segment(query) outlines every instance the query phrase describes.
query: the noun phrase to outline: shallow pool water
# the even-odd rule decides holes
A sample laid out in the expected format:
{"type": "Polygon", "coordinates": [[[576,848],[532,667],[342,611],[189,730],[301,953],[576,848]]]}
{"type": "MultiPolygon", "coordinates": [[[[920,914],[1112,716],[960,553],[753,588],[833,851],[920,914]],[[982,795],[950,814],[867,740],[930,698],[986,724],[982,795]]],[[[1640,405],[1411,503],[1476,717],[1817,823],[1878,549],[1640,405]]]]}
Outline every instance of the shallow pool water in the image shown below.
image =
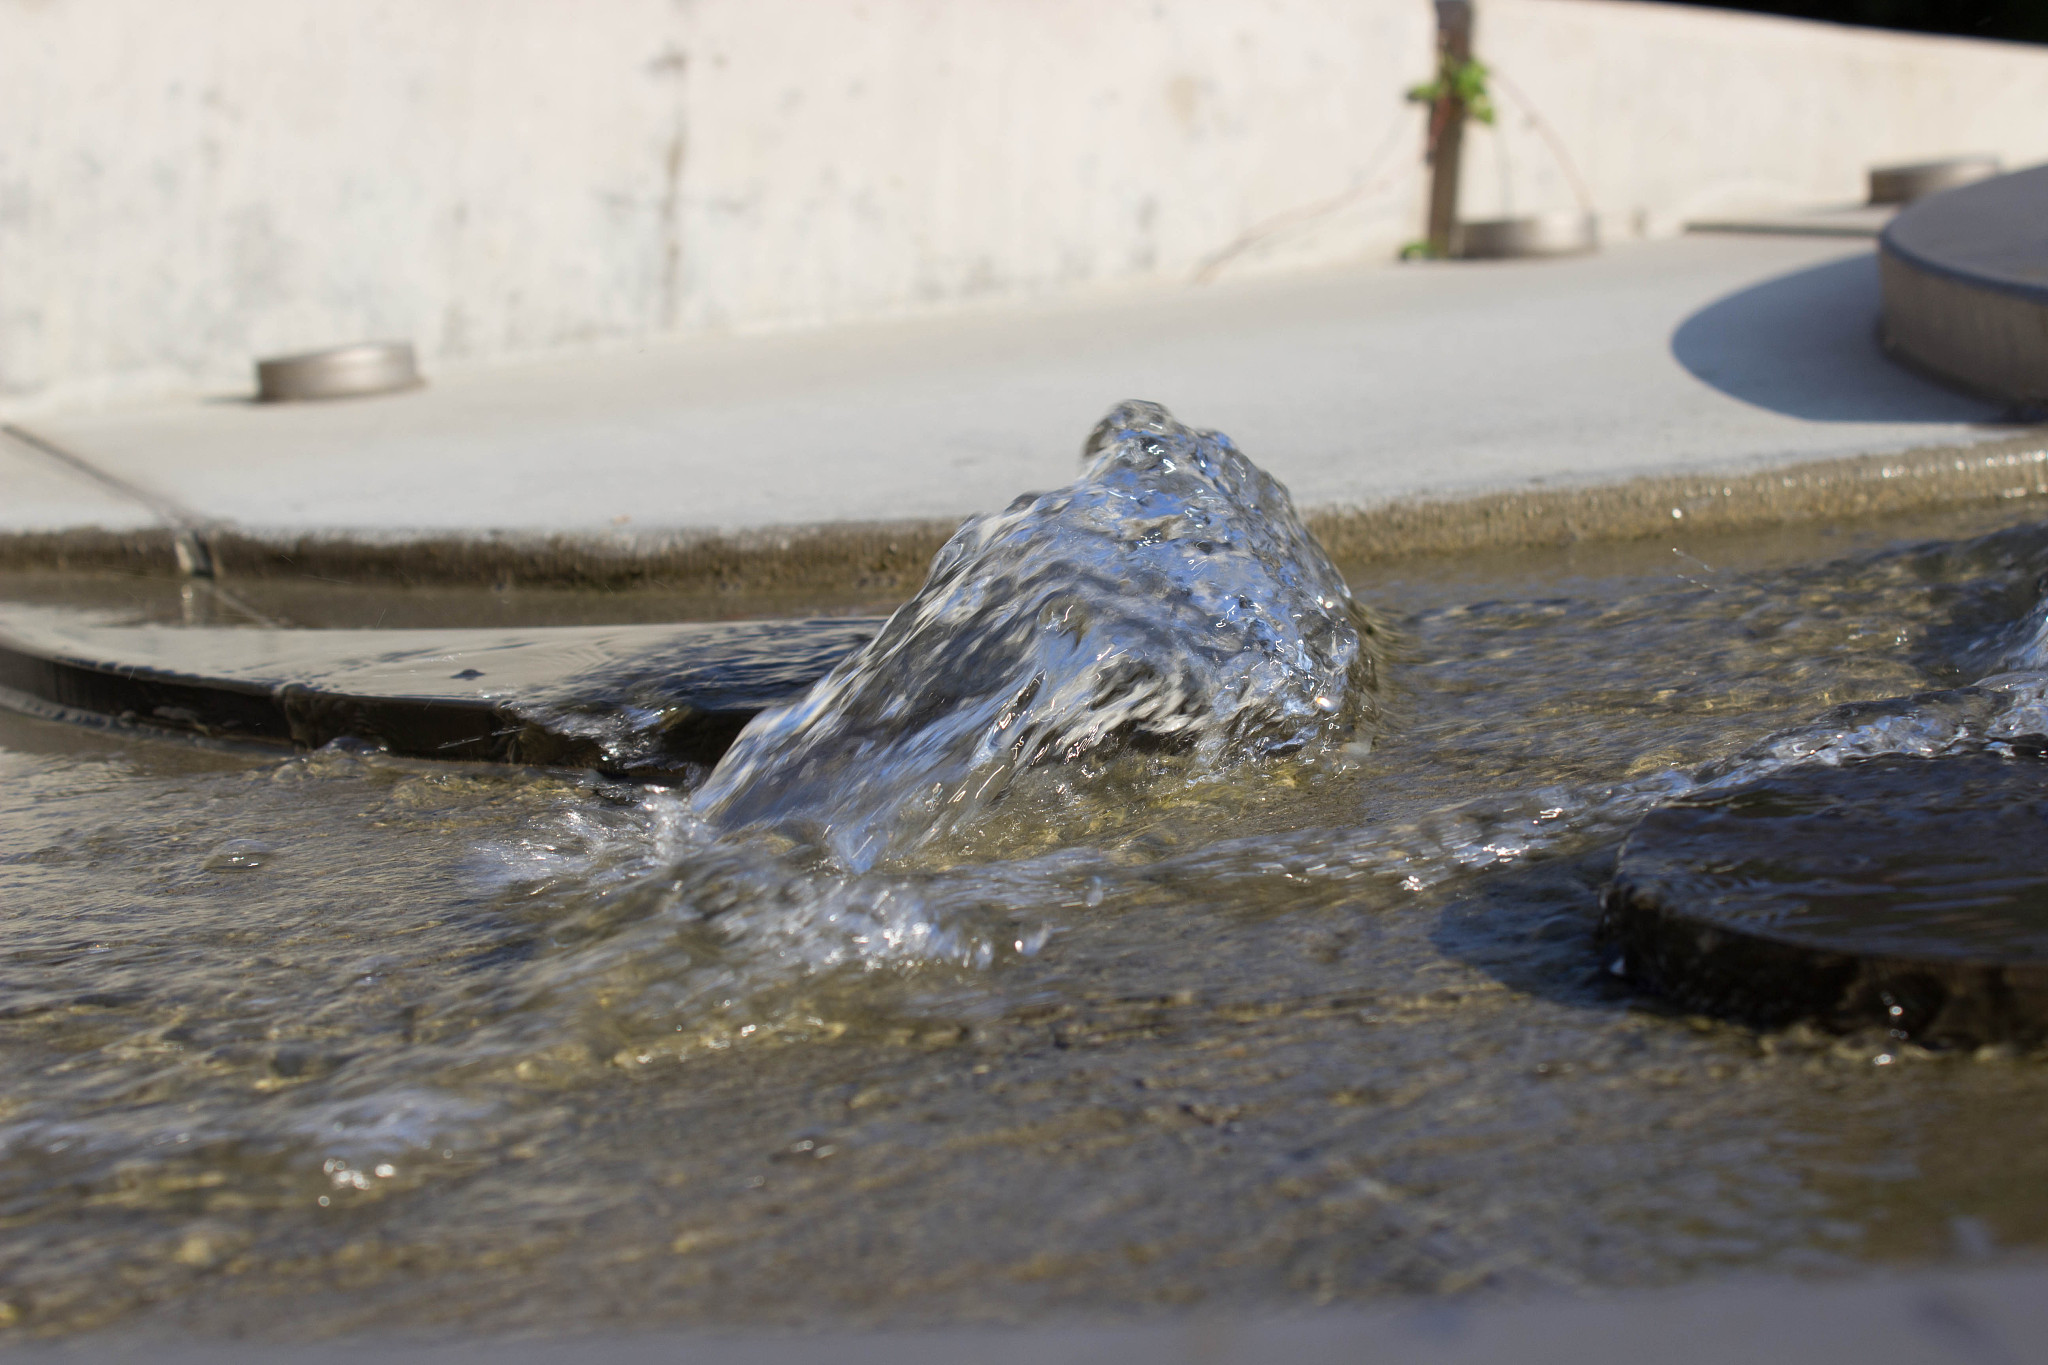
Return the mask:
{"type": "MultiPolygon", "coordinates": [[[[1886,523],[1372,566],[1348,575],[1391,639],[1376,744],[1337,763],[1281,758],[1192,782],[1138,760],[1086,793],[1029,793],[969,837],[860,876],[764,858],[695,858],[688,895],[718,915],[679,915],[671,870],[689,842],[687,794],[560,772],[435,765],[343,748],[283,758],[0,716],[0,1312],[18,1334],[112,1327],[299,1335],[358,1329],[545,1330],[1004,1319],[1191,1305],[1255,1309],[1362,1296],[1669,1282],[1738,1268],[1801,1272],[2029,1250],[2048,1238],[2048,1068],[2007,1051],[1923,1053],[1883,1038],[1755,1029],[1676,1013],[1616,981],[1593,942],[1598,893],[1626,825],[1662,787],[1838,704],[1969,682],[2034,604],[2048,542],[2024,503],[1886,523]]],[[[162,584],[33,576],[0,582],[0,596],[178,619],[162,584]]],[[[432,623],[461,593],[336,595],[322,624],[432,623]]],[[[582,619],[641,619],[648,604],[619,594],[581,602],[582,619]]],[[[573,619],[554,596],[527,624],[573,619]]]]}

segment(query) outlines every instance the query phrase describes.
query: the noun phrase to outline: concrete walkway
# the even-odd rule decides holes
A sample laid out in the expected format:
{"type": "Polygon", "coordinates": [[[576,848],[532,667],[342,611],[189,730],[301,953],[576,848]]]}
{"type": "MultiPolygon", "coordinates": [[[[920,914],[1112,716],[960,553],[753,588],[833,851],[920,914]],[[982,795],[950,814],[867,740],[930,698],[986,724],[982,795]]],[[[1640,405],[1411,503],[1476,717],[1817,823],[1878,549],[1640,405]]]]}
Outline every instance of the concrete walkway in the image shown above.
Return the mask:
{"type": "Polygon", "coordinates": [[[1581,260],[1368,268],[1285,280],[1114,296],[1038,309],[841,331],[679,344],[431,375],[429,388],[396,397],[263,407],[231,395],[142,410],[44,417],[30,428],[158,503],[157,512],[12,440],[0,441],[0,534],[150,525],[166,506],[255,535],[391,538],[504,531],[610,537],[672,531],[955,518],[1070,479],[1080,441],[1105,408],[1125,396],[1157,398],[1188,421],[1223,429],[1286,482],[1304,507],[1366,507],[1392,499],[1713,471],[2011,437],[1996,406],[1947,391],[1888,362],[1877,347],[1878,274],[1868,243],[1791,236],[1709,235],[1621,247],[1581,260]]]}

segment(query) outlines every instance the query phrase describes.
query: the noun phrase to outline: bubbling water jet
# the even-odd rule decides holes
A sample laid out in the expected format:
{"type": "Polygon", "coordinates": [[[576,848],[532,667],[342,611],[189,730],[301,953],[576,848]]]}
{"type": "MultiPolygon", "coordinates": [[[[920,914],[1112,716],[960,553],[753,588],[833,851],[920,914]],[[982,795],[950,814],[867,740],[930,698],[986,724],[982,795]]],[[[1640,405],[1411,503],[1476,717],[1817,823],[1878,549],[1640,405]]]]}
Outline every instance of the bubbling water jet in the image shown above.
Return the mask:
{"type": "Polygon", "coordinates": [[[1374,628],[1333,564],[1299,519],[1285,490],[1219,433],[1186,428],[1155,403],[1124,402],[1099,424],[1084,446],[1082,477],[1053,492],[1023,495],[1002,513],[970,519],[936,556],[926,582],[871,641],[794,704],[763,713],[746,728],[694,799],[694,810],[721,833],[771,829],[822,849],[848,869],[865,869],[966,828],[1035,777],[1067,796],[1130,755],[1152,755],[1188,779],[1280,754],[1313,755],[1360,742],[1375,721],[1379,662],[1374,628]]]}

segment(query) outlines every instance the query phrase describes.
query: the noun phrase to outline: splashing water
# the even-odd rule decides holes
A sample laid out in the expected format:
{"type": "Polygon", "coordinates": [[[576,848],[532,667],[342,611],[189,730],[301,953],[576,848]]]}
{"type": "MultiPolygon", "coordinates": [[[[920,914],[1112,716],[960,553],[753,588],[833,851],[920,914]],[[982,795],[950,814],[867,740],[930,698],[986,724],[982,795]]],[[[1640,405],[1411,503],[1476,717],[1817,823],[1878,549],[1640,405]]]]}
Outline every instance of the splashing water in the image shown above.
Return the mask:
{"type": "MultiPolygon", "coordinates": [[[[641,856],[621,859],[618,848],[550,872],[578,883],[584,911],[553,934],[566,950],[533,964],[520,979],[533,998],[598,1000],[607,1047],[642,1059],[745,1029],[830,972],[911,963],[977,969],[1039,950],[1057,907],[1083,904],[1121,854],[1110,828],[1164,809],[1245,801],[1244,785],[1207,782],[1263,760],[1282,785],[1281,759],[1334,771],[1365,750],[1378,715],[1379,635],[1278,484],[1217,433],[1187,429],[1154,403],[1130,402],[1115,408],[1086,441],[1079,480],[967,523],[936,557],[926,583],[877,635],[795,704],[760,714],[693,797],[652,792],[640,804],[649,838],[641,856]]],[[[508,849],[507,874],[518,880],[521,855],[508,849]]]]}
{"type": "Polygon", "coordinates": [[[746,729],[697,797],[695,808],[721,831],[774,827],[825,847],[846,867],[861,869],[965,827],[1009,796],[1022,776],[1057,765],[1056,787],[1090,779],[1104,762],[1134,750],[1174,755],[1181,777],[1208,776],[1240,761],[1352,744],[1373,717],[1377,667],[1372,628],[1339,573],[1296,516],[1286,491],[1218,433],[1187,429],[1156,404],[1129,401],[1111,411],[1086,442],[1078,481],[968,522],[938,554],[925,584],[874,639],[796,704],[761,715],[746,729]]]}
{"type": "MultiPolygon", "coordinates": [[[[1622,832],[1651,807],[1700,788],[1744,784],[1792,763],[1837,763],[1876,754],[1957,752],[2048,731],[2048,676],[2031,653],[2044,609],[2003,625],[1973,653],[2011,669],[1968,688],[1842,706],[1713,763],[1659,767],[1617,782],[1483,796],[1411,817],[1227,837],[1190,850],[1141,853],[1110,830],[1120,813],[1189,803],[1207,779],[1254,761],[1364,753],[1380,721],[1381,636],[1296,514],[1284,490],[1218,433],[1189,430],[1156,405],[1129,402],[1112,411],[1085,443],[1081,479],[967,524],[937,556],[925,585],[874,638],[797,703],[758,716],[693,798],[649,798],[662,850],[596,901],[605,928],[533,974],[551,992],[606,999],[606,1025],[636,1053],[685,1019],[713,1036],[775,1011],[777,997],[837,968],[926,962],[978,969],[1039,950],[1060,907],[1089,907],[1135,858],[1155,883],[1284,879],[1300,884],[1396,883],[1412,890],[1622,832]]],[[[619,876],[617,863],[581,869],[580,878],[619,876]]]]}
{"type": "MultiPolygon", "coordinates": [[[[1981,750],[2048,733],[2048,674],[2022,667],[1962,688],[1846,704],[1715,760],[1654,765],[1588,782],[1514,783],[1447,805],[1312,798],[1350,790],[1349,763],[1308,766],[1337,780],[1296,785],[1304,770],[1282,760],[1360,751],[1380,722],[1379,673],[1383,641],[1273,483],[1219,436],[1186,430],[1153,405],[1125,404],[1090,439],[1081,480],[967,525],[939,556],[927,583],[874,640],[794,705],[759,717],[695,796],[650,792],[639,804],[637,854],[610,843],[553,870],[579,908],[554,924],[557,947],[508,981],[497,1045],[526,1058],[552,1047],[568,1001],[592,1050],[633,1064],[725,1046],[756,1033],[798,1038],[833,1029],[888,994],[872,973],[891,966],[976,971],[1036,955],[1052,935],[1134,887],[1259,888],[1278,880],[1312,897],[1373,884],[1412,891],[1621,835],[1649,808],[1698,790],[1748,783],[1788,765],[1981,750]],[[1235,828],[1264,791],[1286,787],[1297,811],[1327,810],[1338,822],[1235,828]],[[1188,845],[1131,835],[1148,814],[1207,834],[1188,845]],[[1254,780],[1210,782],[1260,760],[1254,780]]],[[[2031,621],[2008,617],[1955,661],[2017,665],[2031,621]]],[[[1398,729],[1378,739],[1415,747],[1398,729]]]]}
{"type": "MultiPolygon", "coordinates": [[[[1991,670],[1970,686],[1837,706],[1813,721],[1769,736],[1731,760],[1702,768],[1692,779],[1703,788],[1729,788],[1758,780],[1786,767],[1810,764],[1830,766],[1883,756],[1936,757],[1982,751],[2013,754],[2015,743],[2037,751],[2048,734],[2048,592],[2036,590],[2031,607],[2017,620],[2000,625],[1962,650],[1957,664],[1991,670]]],[[[2036,527],[1984,538],[1984,547],[2010,573],[2040,583],[2048,554],[2036,527]]]]}
{"type": "MultiPolygon", "coordinates": [[[[1591,936],[1601,855],[1649,805],[1767,764],[1850,762],[1863,753],[1980,751],[2048,732],[2048,681],[2025,656],[2048,527],[1853,556],[1807,532],[1780,558],[1675,579],[1644,550],[1576,550],[1485,566],[1439,559],[1375,570],[1400,635],[1360,633],[1347,720],[1318,720],[1304,667],[1259,714],[1197,644],[1186,693],[1208,701],[1090,730],[1089,659],[1023,633],[977,690],[950,676],[943,631],[895,661],[971,712],[1052,661],[1026,711],[1041,735],[1095,735],[1098,747],[1019,759],[937,703],[897,725],[814,707],[815,724],[873,744],[840,770],[774,720],[763,748],[824,764],[721,774],[731,807],[561,771],[462,768],[340,747],[284,761],[49,731],[0,716],[0,867],[9,887],[0,1191],[9,1208],[6,1309],[77,1327],[146,1302],[201,1320],[503,1320],[679,1311],[705,1322],[775,1316],[796,1299],[954,1312],[984,1282],[1001,1312],[1031,1285],[1114,1305],[1261,1283],[1372,1286],[1520,1262],[1593,1283],[1730,1265],[1857,1264],[1899,1253],[1902,1224],[1946,1244],[1953,1209],[2015,1219],[2000,1236],[2038,1247],[2048,1212],[2007,1169],[2030,1152],[2043,1094],[2038,1066],[1873,1066],[1846,1043],[1707,1031],[1624,1008],[1591,936]],[[846,862],[830,836],[865,820],[869,865],[846,862]],[[1676,1170],[1698,1179],[1646,1215],[1640,1195],[1676,1170]],[[1379,693],[1357,686],[1380,650],[1400,659],[1379,693]],[[908,773],[968,795],[935,813],[908,773]],[[1363,1268],[1357,1281],[1290,1278],[1320,1265],[1363,1268]],[[1956,1159],[1956,1105],[1979,1117],[1956,1159]],[[1072,684],[1082,700],[1053,713],[1048,692],[1072,684]],[[1359,1170],[1421,1177],[1360,1187],[1359,1170]]],[[[839,680],[862,704],[886,704],[885,660],[879,649],[839,680]]],[[[1085,566],[1121,549],[1046,526],[1045,541],[1085,566]]],[[[896,627],[906,642],[947,590],[936,583],[896,627]]],[[[1164,599],[1119,604],[1138,619],[1197,617],[1164,599]]],[[[994,573],[968,536],[955,575],[994,573]]],[[[1134,658],[1173,658],[1171,641],[1143,634],[1134,658]]],[[[1002,620],[995,589],[965,620],[1002,620]]]]}
{"type": "MultiPolygon", "coordinates": [[[[510,842],[486,842],[463,874],[505,908],[524,903],[546,920],[547,951],[516,955],[486,980],[460,980],[409,1004],[408,1046],[353,1056],[322,1074],[320,1100],[214,1130],[179,1117],[135,1132],[141,1139],[317,1141],[354,1190],[376,1189],[371,1172],[485,1126],[502,1134],[545,1118],[548,1079],[603,1056],[625,1065],[729,1044],[762,1029],[840,1028],[845,1008],[818,1009],[814,994],[890,965],[977,970],[1038,952],[1060,912],[1099,905],[1124,856],[1101,828],[1133,813],[1200,806],[1189,789],[1252,764],[1364,752],[1378,716],[1379,637],[1342,577],[1297,517],[1285,490],[1219,434],[1185,428],[1156,404],[1118,406],[1086,441],[1080,479],[966,524],[937,556],[924,586],[879,633],[793,705],[761,714],[694,796],[650,787],[622,806],[569,804],[510,842]],[[518,1083],[483,1103],[444,1084],[457,1074],[518,1083]],[[1021,807],[1040,815],[1040,839],[1014,840],[1021,807]],[[513,1097],[537,1085],[532,1111],[513,1097]]],[[[617,757],[657,743],[667,714],[657,688],[644,705],[612,706],[585,728],[617,757]]],[[[218,846],[203,868],[260,875],[278,859],[270,845],[242,838],[218,846]]],[[[39,1114],[0,1126],[0,1148],[75,1138],[39,1114]]],[[[340,746],[284,770],[381,771],[382,758],[340,746]]],[[[1226,807],[1263,781],[1209,784],[1208,801],[1226,807]]]]}

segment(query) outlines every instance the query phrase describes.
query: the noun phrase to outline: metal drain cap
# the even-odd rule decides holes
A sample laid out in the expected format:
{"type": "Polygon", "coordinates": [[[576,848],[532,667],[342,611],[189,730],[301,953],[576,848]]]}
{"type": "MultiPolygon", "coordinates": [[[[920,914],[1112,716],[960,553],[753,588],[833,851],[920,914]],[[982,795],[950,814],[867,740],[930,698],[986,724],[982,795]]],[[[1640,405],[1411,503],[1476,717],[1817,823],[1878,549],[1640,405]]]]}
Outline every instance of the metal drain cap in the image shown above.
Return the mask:
{"type": "Polygon", "coordinates": [[[304,401],[383,394],[419,387],[422,383],[411,342],[361,343],[257,361],[258,402],[304,401]]]}
{"type": "Polygon", "coordinates": [[[2000,161],[1992,155],[1956,157],[1921,163],[1871,168],[1868,173],[1869,204],[1905,204],[1922,197],[1991,177],[2000,172],[2000,161]]]}
{"type": "Polygon", "coordinates": [[[1557,212],[1530,217],[1461,222],[1453,233],[1453,256],[1463,259],[1508,259],[1572,255],[1595,251],[1598,247],[1597,225],[1593,216],[1569,212],[1557,212]]]}

